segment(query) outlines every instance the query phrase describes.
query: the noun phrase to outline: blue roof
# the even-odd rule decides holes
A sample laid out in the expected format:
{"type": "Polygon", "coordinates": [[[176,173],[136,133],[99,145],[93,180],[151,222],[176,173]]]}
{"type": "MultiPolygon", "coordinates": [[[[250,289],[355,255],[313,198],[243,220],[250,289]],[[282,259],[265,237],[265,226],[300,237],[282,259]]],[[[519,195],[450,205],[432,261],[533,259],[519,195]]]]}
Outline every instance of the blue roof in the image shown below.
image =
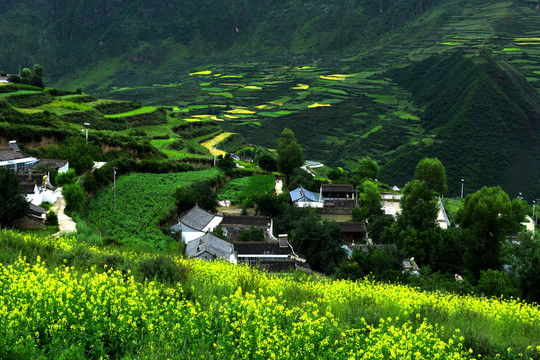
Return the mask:
{"type": "Polygon", "coordinates": [[[311,201],[312,202],[322,202],[323,200],[320,194],[318,193],[314,193],[301,187],[294,190],[293,190],[289,193],[292,201],[295,202],[301,200],[305,202],[311,201]]]}

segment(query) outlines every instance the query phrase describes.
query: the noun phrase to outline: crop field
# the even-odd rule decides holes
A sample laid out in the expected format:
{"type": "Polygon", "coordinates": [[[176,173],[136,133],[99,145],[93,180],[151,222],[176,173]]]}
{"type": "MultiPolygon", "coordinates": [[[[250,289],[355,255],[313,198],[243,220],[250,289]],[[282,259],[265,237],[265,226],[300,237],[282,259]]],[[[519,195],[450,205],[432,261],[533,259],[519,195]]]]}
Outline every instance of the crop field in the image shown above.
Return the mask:
{"type": "Polygon", "coordinates": [[[114,211],[114,193],[112,184],[104,188],[91,198],[88,207],[88,219],[91,225],[100,231],[103,236],[109,236],[121,241],[135,244],[139,243],[151,245],[162,249],[170,239],[161,233],[159,226],[171,216],[174,208],[174,200],[173,196],[175,189],[195,181],[214,178],[219,174],[217,168],[183,173],[159,174],[148,174],[134,173],[118,177],[116,181],[116,199],[117,207],[114,211]]]}
{"type": "Polygon", "coordinates": [[[252,200],[254,195],[261,195],[271,193],[274,191],[275,185],[275,180],[274,175],[256,175],[254,176],[234,179],[226,183],[218,192],[218,200],[229,200],[234,204],[240,204],[247,200],[252,200]]]}
{"type": "MultiPolygon", "coordinates": [[[[189,87],[179,86],[174,89],[179,93],[177,102],[163,104],[186,121],[212,121],[224,128],[229,133],[239,133],[249,142],[272,148],[276,146],[275,141],[285,126],[294,130],[308,158],[322,161],[333,167],[343,162],[355,162],[359,157],[368,155],[377,158],[401,145],[418,142],[429,135],[420,130],[412,134],[408,126],[414,122],[417,127],[421,110],[412,106],[408,94],[400,90],[380,72],[366,71],[338,71],[312,66],[297,67],[265,65],[253,63],[227,66],[210,66],[184,75],[178,83],[189,83],[189,87]],[[383,142],[383,146],[373,146],[381,136],[392,140],[383,142]],[[376,137],[372,137],[374,128],[385,129],[376,137]]],[[[208,147],[216,140],[206,139],[202,146],[208,147]]],[[[122,93],[129,94],[127,89],[122,93]]]]}
{"type": "Polygon", "coordinates": [[[219,142],[223,141],[224,140],[231,135],[233,133],[225,132],[216,136],[211,139],[201,143],[202,146],[208,149],[211,154],[214,154],[214,143],[218,142],[216,153],[216,155],[221,155],[223,156],[227,153],[224,151],[219,149],[219,142]]]}
{"type": "MultiPolygon", "coordinates": [[[[122,271],[110,265],[90,268],[48,264],[55,258],[74,250],[75,240],[68,238],[39,238],[3,230],[0,234],[0,243],[5,249],[17,244],[22,248],[38,249],[43,256],[30,255],[0,266],[0,358],[58,358],[64,356],[75,359],[135,358],[322,359],[523,359],[538,358],[540,351],[539,307],[514,300],[490,299],[422,292],[406,286],[360,281],[337,281],[297,274],[275,276],[241,265],[174,258],[175,265],[185,273],[181,281],[166,285],[158,280],[141,282],[134,277],[131,270],[122,271]]],[[[156,257],[150,254],[137,253],[93,247],[83,249],[78,245],[88,259],[101,257],[114,258],[117,263],[134,262],[156,257]]]]}

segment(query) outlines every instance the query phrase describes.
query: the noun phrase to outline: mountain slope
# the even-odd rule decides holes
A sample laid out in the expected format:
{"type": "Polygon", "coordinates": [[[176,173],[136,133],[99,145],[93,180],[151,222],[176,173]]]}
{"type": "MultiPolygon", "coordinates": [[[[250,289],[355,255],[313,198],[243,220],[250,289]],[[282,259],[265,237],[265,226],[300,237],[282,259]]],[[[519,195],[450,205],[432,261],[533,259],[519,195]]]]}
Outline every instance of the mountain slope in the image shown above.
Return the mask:
{"type": "Polygon", "coordinates": [[[535,180],[540,174],[540,168],[530,165],[538,162],[540,158],[536,145],[540,139],[540,98],[533,88],[504,62],[497,61],[490,57],[473,60],[465,58],[462,53],[436,58],[417,63],[395,74],[398,83],[412,91],[415,101],[426,110],[421,117],[424,126],[437,134],[436,142],[414,150],[415,154],[405,151],[387,165],[383,176],[396,180],[401,176],[394,176],[402,170],[402,182],[411,177],[404,174],[411,171],[411,161],[406,165],[400,160],[404,158],[417,159],[428,154],[438,157],[446,165],[450,186],[454,186],[454,194],[458,190],[461,178],[465,178],[469,187],[475,189],[485,185],[500,185],[513,195],[523,192],[530,196],[539,190],[535,180]]]}

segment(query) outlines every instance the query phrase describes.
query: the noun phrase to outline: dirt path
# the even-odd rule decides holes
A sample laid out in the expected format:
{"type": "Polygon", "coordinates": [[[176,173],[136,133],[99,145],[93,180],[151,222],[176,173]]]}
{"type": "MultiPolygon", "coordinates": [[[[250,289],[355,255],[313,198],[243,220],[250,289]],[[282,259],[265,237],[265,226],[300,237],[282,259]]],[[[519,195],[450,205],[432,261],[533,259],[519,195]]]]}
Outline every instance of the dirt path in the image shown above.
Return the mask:
{"type": "Polygon", "coordinates": [[[65,201],[61,193],[61,188],[58,188],[59,194],[56,201],[52,206],[52,210],[55,211],[58,217],[58,223],[60,231],[56,234],[63,234],[77,231],[76,224],[73,219],[64,213],[65,205],[65,201]]]}

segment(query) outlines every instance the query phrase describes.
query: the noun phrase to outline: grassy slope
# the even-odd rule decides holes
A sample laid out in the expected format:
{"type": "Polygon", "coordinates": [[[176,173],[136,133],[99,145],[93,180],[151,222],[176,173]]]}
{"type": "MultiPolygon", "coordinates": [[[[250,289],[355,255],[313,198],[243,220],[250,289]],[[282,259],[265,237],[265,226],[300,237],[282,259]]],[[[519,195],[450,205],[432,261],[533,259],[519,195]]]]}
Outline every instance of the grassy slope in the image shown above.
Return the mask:
{"type": "Polygon", "coordinates": [[[248,354],[255,359],[279,358],[310,359],[351,357],[362,358],[451,358],[455,359],[538,358],[539,352],[538,306],[511,301],[421,292],[406,286],[368,282],[335,281],[303,275],[277,276],[268,275],[241,265],[168,258],[114,248],[101,248],[76,245],[74,239],[42,238],[0,230],[0,246],[2,253],[0,303],[0,343],[0,356],[4,358],[32,358],[69,355],[75,358],[123,357],[212,358],[237,358],[248,354]],[[145,277],[155,280],[143,282],[145,277]]]}
{"type": "Polygon", "coordinates": [[[112,184],[99,191],[90,201],[88,208],[88,218],[92,226],[96,227],[105,236],[110,236],[115,239],[122,239],[122,242],[137,244],[149,244],[158,248],[163,248],[170,239],[161,233],[159,226],[170,218],[175,208],[173,194],[177,188],[198,180],[213,178],[218,174],[218,170],[213,169],[193,172],[164,174],[145,174],[135,173],[119,177],[116,182],[117,208],[114,212],[113,189],[112,184]]]}

